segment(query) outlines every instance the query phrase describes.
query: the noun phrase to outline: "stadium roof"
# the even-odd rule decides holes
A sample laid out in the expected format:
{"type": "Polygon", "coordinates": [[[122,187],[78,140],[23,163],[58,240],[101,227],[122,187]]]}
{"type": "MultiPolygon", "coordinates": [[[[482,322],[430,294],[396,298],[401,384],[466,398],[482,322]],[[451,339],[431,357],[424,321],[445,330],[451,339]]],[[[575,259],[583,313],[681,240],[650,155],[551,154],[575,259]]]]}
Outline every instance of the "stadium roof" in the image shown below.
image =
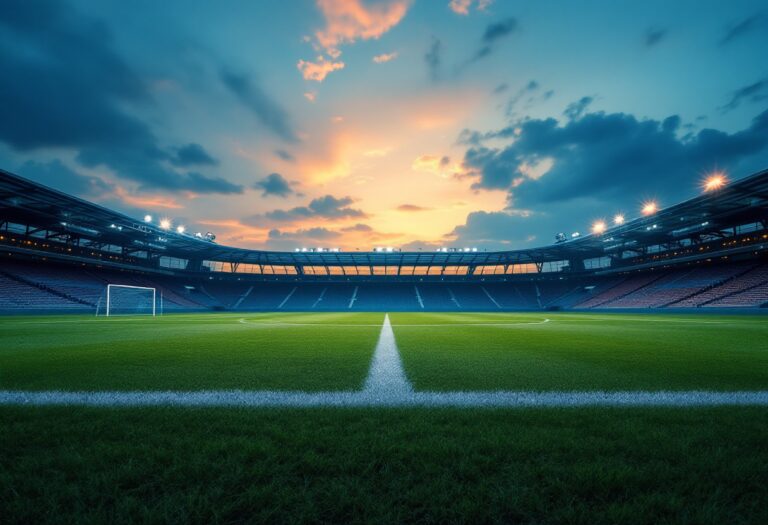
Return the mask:
{"type": "Polygon", "coordinates": [[[180,258],[256,264],[297,265],[481,265],[537,263],[598,257],[633,247],[667,243],[681,238],[717,232],[737,225],[768,220],[768,170],[737,180],[718,190],[706,193],[676,205],[658,211],[652,215],[635,219],[619,226],[611,227],[601,234],[592,234],[543,247],[520,250],[483,252],[404,252],[400,251],[386,252],[283,252],[255,250],[223,246],[190,234],[164,230],[157,226],[41,185],[0,169],[0,220],[31,225],[41,229],[66,232],[103,243],[128,247],[180,258]]]}

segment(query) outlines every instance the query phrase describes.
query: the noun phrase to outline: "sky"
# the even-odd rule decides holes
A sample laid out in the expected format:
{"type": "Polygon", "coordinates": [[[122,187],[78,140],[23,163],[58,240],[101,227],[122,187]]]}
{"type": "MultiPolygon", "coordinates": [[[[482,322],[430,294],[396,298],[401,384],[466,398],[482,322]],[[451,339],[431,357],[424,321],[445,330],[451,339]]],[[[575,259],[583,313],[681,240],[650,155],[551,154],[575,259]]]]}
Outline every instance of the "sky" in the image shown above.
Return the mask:
{"type": "Polygon", "coordinates": [[[521,249],[552,244],[555,233],[588,232],[595,221],[638,216],[643,203],[653,200],[663,207],[700,194],[705,177],[721,172],[731,181],[768,167],[768,9],[763,1],[657,1],[367,0],[221,1],[3,0],[0,11],[0,168],[136,217],[167,218],[191,232],[214,232],[222,245],[286,251],[303,246],[363,250],[386,245],[405,250],[432,250],[442,247],[476,247],[482,250],[521,249]]]}

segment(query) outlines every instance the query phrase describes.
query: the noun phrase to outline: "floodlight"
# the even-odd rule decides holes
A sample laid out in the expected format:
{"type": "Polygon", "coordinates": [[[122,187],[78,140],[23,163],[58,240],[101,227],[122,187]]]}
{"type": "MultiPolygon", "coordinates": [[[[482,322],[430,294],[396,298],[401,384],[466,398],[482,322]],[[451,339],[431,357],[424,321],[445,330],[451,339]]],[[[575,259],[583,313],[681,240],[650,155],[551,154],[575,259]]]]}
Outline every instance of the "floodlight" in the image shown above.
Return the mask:
{"type": "Polygon", "coordinates": [[[572,238],[576,238],[580,236],[580,233],[579,232],[575,232],[571,234],[571,236],[572,238]]]}
{"type": "Polygon", "coordinates": [[[624,224],[625,220],[625,219],[624,215],[619,213],[614,216],[613,221],[614,225],[620,225],[624,224]]]}
{"type": "Polygon", "coordinates": [[[148,214],[144,216],[144,222],[149,223],[152,221],[152,216],[148,214]]]}
{"type": "Polygon", "coordinates": [[[171,228],[171,223],[170,219],[165,218],[160,221],[160,225],[161,229],[168,230],[171,228]]]}
{"type": "Polygon", "coordinates": [[[720,172],[715,172],[706,178],[703,184],[704,191],[706,192],[715,191],[720,189],[727,184],[727,178],[724,173],[720,172]]]}
{"type": "Polygon", "coordinates": [[[185,228],[183,225],[179,225],[176,229],[177,233],[182,234],[185,232],[185,228]]]}
{"type": "Polygon", "coordinates": [[[592,233],[597,234],[602,234],[606,229],[606,223],[602,220],[598,220],[593,223],[592,228],[592,233]]]}
{"type": "Polygon", "coordinates": [[[644,203],[643,202],[642,213],[642,214],[647,216],[656,213],[658,209],[658,204],[654,201],[648,201],[644,203]]]}

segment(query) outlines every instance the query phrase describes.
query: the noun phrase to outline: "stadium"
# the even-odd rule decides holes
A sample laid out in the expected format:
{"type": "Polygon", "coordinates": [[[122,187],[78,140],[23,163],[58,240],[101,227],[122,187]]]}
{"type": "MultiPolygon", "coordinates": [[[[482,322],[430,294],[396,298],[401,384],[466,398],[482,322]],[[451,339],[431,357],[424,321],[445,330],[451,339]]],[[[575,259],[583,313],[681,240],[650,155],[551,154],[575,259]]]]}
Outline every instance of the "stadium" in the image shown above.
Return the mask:
{"type": "Polygon", "coordinates": [[[262,312],[343,312],[366,311],[485,312],[626,309],[660,309],[679,312],[688,309],[757,309],[768,304],[768,224],[768,171],[763,171],[680,204],[612,226],[599,224],[591,234],[567,239],[563,233],[556,244],[530,250],[487,252],[469,248],[443,248],[433,253],[396,251],[380,247],[367,252],[342,252],[337,249],[298,249],[294,252],[269,252],[218,246],[214,235],[176,231],[152,222],[152,217],[130,218],[2,171],[3,212],[2,225],[4,313],[25,313],[142,314],[164,312],[225,311],[262,312]],[[108,299],[107,287],[115,290],[108,299]]]}
{"type": "Polygon", "coordinates": [[[287,2],[4,0],[0,8],[0,224],[0,525],[37,523],[500,524],[766,524],[768,520],[768,81],[755,65],[764,62],[768,19],[761,1],[542,2],[487,0],[298,0],[287,2]]]}

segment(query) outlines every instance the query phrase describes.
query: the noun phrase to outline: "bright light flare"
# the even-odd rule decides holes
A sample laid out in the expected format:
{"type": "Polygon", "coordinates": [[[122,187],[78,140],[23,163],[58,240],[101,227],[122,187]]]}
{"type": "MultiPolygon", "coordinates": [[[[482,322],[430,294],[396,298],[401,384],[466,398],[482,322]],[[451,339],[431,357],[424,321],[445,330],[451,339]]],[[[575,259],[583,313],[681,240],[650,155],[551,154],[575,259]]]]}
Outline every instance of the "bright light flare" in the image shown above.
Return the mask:
{"type": "Polygon", "coordinates": [[[161,220],[159,224],[161,229],[165,230],[169,230],[171,227],[171,223],[170,219],[165,218],[161,220]]]}
{"type": "Polygon", "coordinates": [[[642,214],[646,216],[652,215],[658,211],[658,204],[654,201],[648,201],[643,204],[642,210],[642,214]]]}
{"type": "Polygon", "coordinates": [[[176,228],[177,233],[182,234],[186,231],[185,227],[182,225],[181,225],[176,228]]]}
{"type": "Polygon", "coordinates": [[[152,220],[153,219],[151,215],[148,214],[144,216],[144,222],[146,223],[150,223],[152,220]]]}
{"type": "Polygon", "coordinates": [[[614,225],[620,225],[624,224],[625,220],[625,218],[623,214],[617,214],[613,217],[613,221],[614,225]]]}
{"type": "Polygon", "coordinates": [[[728,181],[724,173],[720,172],[715,173],[706,178],[703,184],[704,191],[707,192],[715,191],[720,189],[726,185],[728,181]]]}
{"type": "Polygon", "coordinates": [[[593,223],[592,228],[592,233],[597,234],[601,234],[605,231],[607,227],[605,222],[602,220],[598,220],[593,223]]]}

